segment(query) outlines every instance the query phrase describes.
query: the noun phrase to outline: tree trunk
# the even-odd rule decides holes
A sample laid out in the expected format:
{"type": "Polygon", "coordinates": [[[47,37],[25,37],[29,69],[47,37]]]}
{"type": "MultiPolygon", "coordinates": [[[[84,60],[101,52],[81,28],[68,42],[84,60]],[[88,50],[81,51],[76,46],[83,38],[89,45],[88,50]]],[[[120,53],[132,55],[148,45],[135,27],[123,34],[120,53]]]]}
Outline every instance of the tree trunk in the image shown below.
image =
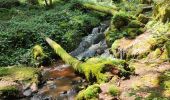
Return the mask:
{"type": "Polygon", "coordinates": [[[49,6],[52,6],[53,4],[52,0],[49,0],[49,6]]]}
{"type": "Polygon", "coordinates": [[[49,38],[47,37],[45,37],[45,39],[50,46],[54,49],[55,53],[59,55],[64,62],[66,62],[66,63],[71,65],[74,69],[76,71],[80,73],[85,75],[86,79],[89,81],[94,81],[92,82],[97,81],[99,83],[108,81],[109,77],[108,73],[107,75],[106,73],[105,75],[106,69],[110,68],[108,69],[110,70],[106,70],[108,71],[112,71],[114,69],[120,70],[121,74],[122,75],[126,75],[130,73],[130,72],[125,70],[124,67],[124,66],[126,62],[124,60],[114,59],[115,60],[108,59],[96,58],[92,58],[86,61],[87,62],[82,62],[73,57],[69,54],[58,44],[49,38]]]}
{"type": "Polygon", "coordinates": [[[83,63],[70,55],[58,44],[49,38],[47,36],[45,39],[50,46],[54,49],[55,53],[59,55],[63,61],[67,63],[68,64],[70,64],[75,70],[77,68],[78,64],[83,63]]]}
{"type": "Polygon", "coordinates": [[[117,13],[116,9],[112,8],[113,7],[108,7],[100,5],[88,3],[82,3],[83,6],[88,9],[94,10],[105,13],[112,15],[115,14],[116,11],[117,13]]]}

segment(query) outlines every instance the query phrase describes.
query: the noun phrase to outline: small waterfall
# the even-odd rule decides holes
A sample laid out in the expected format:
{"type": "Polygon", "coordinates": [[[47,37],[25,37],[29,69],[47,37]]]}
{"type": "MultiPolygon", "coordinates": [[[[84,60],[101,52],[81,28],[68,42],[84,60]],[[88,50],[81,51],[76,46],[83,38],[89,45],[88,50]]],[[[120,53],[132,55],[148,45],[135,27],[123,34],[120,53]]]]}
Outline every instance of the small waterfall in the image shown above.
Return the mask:
{"type": "Polygon", "coordinates": [[[124,59],[126,59],[126,52],[122,49],[118,49],[119,57],[119,58],[123,60],[124,59]]]}
{"type": "Polygon", "coordinates": [[[107,45],[105,39],[105,35],[104,33],[108,26],[108,24],[104,23],[103,22],[100,26],[93,28],[92,33],[87,36],[83,38],[78,47],[78,49],[77,47],[74,51],[73,50],[70,54],[80,60],[84,60],[84,59],[92,57],[98,55],[96,54],[101,54],[107,49],[107,45]]]}

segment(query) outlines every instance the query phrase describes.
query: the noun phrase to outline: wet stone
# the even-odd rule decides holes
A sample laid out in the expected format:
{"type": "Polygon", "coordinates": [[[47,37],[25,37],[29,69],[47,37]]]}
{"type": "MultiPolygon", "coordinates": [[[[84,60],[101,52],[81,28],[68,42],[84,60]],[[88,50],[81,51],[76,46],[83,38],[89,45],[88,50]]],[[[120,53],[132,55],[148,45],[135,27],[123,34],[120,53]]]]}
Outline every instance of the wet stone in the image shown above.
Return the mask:
{"type": "Polygon", "coordinates": [[[50,89],[56,89],[57,88],[56,85],[54,81],[47,81],[47,87],[50,89]]]}
{"type": "Polygon", "coordinates": [[[32,92],[32,90],[30,89],[26,90],[23,92],[23,95],[29,97],[27,96],[31,96],[32,92]]]}

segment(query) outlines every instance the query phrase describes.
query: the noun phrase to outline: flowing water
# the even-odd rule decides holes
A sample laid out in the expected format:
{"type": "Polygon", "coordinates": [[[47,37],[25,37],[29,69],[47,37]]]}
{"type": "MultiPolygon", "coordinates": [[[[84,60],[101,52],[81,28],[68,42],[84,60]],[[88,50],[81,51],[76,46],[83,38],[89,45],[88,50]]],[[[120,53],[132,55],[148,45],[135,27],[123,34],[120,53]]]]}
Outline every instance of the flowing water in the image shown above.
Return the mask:
{"type": "MultiPolygon", "coordinates": [[[[61,61],[57,61],[53,66],[43,68],[42,75],[42,79],[43,81],[37,93],[36,93],[31,96],[31,100],[74,100],[77,93],[88,85],[85,80],[76,75],[71,67],[71,66],[64,64],[65,63],[61,61]]],[[[110,53],[107,45],[105,39],[105,31],[109,25],[107,22],[103,22],[99,27],[95,27],[92,31],[92,33],[82,39],[82,41],[78,47],[77,49],[76,49],[72,52],[70,54],[80,60],[82,60],[99,55],[102,57],[111,57],[113,58],[110,53]]]]}
{"type": "Polygon", "coordinates": [[[82,81],[83,81],[80,77],[75,74],[73,69],[68,65],[64,64],[65,63],[61,61],[57,61],[53,66],[50,66],[50,68],[43,68],[42,74],[43,76],[43,80],[45,81],[41,88],[38,91],[38,92],[31,97],[31,100],[73,100],[75,99],[75,95],[77,94],[79,86],[81,86],[82,81]]]}
{"type": "Polygon", "coordinates": [[[105,38],[105,32],[107,29],[109,25],[109,24],[106,20],[106,22],[101,23],[101,25],[97,27],[93,28],[92,33],[82,39],[81,43],[79,44],[78,49],[77,47],[74,51],[73,50],[70,54],[80,60],[84,60],[95,56],[103,54],[103,55],[107,53],[105,52],[108,52],[108,50],[105,50],[108,48],[105,38]]]}

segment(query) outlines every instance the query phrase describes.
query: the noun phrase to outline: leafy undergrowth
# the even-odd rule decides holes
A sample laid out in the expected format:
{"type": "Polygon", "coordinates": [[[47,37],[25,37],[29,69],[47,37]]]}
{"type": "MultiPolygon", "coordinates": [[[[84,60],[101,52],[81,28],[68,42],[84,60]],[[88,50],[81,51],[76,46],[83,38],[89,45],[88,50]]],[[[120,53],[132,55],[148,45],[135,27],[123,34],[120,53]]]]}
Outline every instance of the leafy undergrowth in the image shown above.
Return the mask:
{"type": "Polygon", "coordinates": [[[49,53],[50,51],[46,44],[41,37],[40,33],[43,33],[47,35],[59,43],[68,51],[70,51],[74,49],[79,43],[82,37],[85,36],[91,32],[92,28],[96,26],[100,23],[100,19],[101,17],[99,13],[86,13],[77,9],[73,9],[71,8],[75,5],[73,3],[69,2],[59,2],[55,4],[53,8],[49,9],[47,9],[42,6],[29,5],[21,2],[20,6],[9,8],[11,9],[1,8],[0,9],[0,56],[0,65],[6,66],[7,65],[13,65],[21,63],[22,64],[30,64],[32,59],[31,58],[31,49],[35,44],[39,44],[43,46],[45,50],[49,53]]]}

